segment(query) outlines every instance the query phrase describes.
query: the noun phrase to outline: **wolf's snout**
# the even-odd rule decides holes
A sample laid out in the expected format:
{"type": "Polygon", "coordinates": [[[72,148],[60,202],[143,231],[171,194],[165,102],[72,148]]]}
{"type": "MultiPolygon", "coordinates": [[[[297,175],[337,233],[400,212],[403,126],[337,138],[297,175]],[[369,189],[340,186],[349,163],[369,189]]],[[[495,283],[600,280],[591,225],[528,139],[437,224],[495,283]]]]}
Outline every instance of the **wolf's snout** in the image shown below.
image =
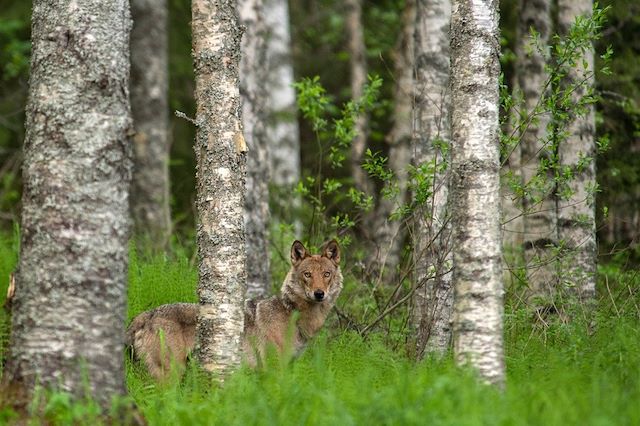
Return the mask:
{"type": "Polygon", "coordinates": [[[315,290],[314,292],[314,296],[317,301],[322,301],[324,298],[325,294],[323,290],[315,290]]]}

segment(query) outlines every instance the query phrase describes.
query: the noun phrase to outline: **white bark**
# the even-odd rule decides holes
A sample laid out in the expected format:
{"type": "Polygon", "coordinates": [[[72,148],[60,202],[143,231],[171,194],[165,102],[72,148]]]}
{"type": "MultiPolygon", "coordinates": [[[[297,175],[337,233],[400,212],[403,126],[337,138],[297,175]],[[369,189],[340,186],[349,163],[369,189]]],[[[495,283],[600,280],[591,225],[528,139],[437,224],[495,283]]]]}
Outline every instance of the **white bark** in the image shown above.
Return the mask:
{"type": "Polygon", "coordinates": [[[451,92],[452,96],[451,203],[453,222],[453,285],[455,290],[453,321],[454,356],[457,363],[472,365],[485,381],[498,385],[504,384],[503,325],[503,291],[501,279],[501,259],[499,177],[499,99],[498,81],[500,69],[499,58],[498,0],[454,0],[452,4],[451,39],[451,92]]]}
{"type": "MultiPolygon", "coordinates": [[[[588,192],[595,188],[595,115],[593,106],[589,106],[587,114],[573,118],[568,127],[568,139],[559,143],[558,152],[560,167],[572,169],[573,179],[567,183],[572,194],[569,198],[558,197],[557,207],[558,211],[558,237],[564,248],[560,262],[560,276],[561,284],[568,287],[584,300],[591,300],[595,297],[596,263],[597,248],[595,230],[595,194],[588,192]],[[589,157],[593,160],[581,168],[576,167],[583,157],[589,157]]],[[[572,96],[575,102],[587,93],[587,89],[594,85],[594,52],[592,48],[584,52],[583,60],[579,60],[568,75],[567,84],[579,84],[572,96]]],[[[560,34],[566,34],[578,16],[591,17],[593,4],[592,0],[558,0],[558,25],[560,34]]]]}
{"type": "Polygon", "coordinates": [[[294,75],[291,57],[291,43],[288,5],[286,0],[263,0],[264,17],[268,32],[266,48],[267,62],[267,76],[266,81],[268,102],[266,106],[267,122],[267,142],[269,149],[271,170],[270,174],[274,185],[291,187],[297,184],[300,178],[300,146],[299,131],[296,113],[297,109],[296,104],[295,91],[293,87],[294,75]]]}
{"type": "Polygon", "coordinates": [[[267,30],[264,19],[262,0],[238,0],[238,9],[240,21],[245,28],[241,47],[242,53],[240,64],[240,92],[242,97],[244,134],[248,148],[245,211],[247,259],[247,288],[246,297],[251,298],[267,296],[271,287],[270,281],[268,229],[269,223],[269,155],[265,128],[267,100],[267,89],[264,83],[267,77],[266,66],[266,40],[267,30]]]}
{"type": "Polygon", "coordinates": [[[134,221],[136,234],[149,242],[154,249],[159,250],[166,248],[171,234],[171,222],[169,202],[169,171],[168,167],[170,143],[168,89],[168,25],[166,0],[131,0],[133,23],[131,37],[131,101],[135,132],[133,139],[134,145],[134,166],[131,193],[131,208],[134,221]]]}
{"type": "MultiPolygon", "coordinates": [[[[434,177],[433,198],[416,212],[416,224],[413,237],[416,287],[414,321],[417,331],[417,352],[420,356],[425,351],[442,355],[448,350],[451,339],[451,315],[453,300],[450,271],[452,266],[448,204],[448,172],[438,171],[434,177]]],[[[432,164],[438,168],[450,159],[444,158],[437,144],[451,142],[449,76],[450,63],[449,32],[451,13],[451,2],[447,0],[417,0],[416,47],[416,96],[415,133],[413,143],[413,161],[416,166],[426,163],[432,164]]]]}
{"type": "Polygon", "coordinates": [[[129,33],[131,25],[128,1],[71,0],[52,2],[36,0],[33,5],[32,49],[24,151],[21,245],[12,323],[10,352],[3,379],[14,388],[23,388],[28,395],[38,383],[46,387],[70,392],[79,397],[84,397],[88,388],[94,398],[105,408],[109,408],[112,396],[125,393],[123,356],[129,229],[129,185],[131,177],[131,155],[127,136],[131,125],[129,102],[129,33]]]}
{"type": "Polygon", "coordinates": [[[522,177],[525,184],[529,185],[530,190],[523,199],[524,215],[524,237],[523,242],[528,284],[527,298],[540,297],[548,301],[552,299],[556,289],[557,275],[555,257],[555,248],[557,244],[557,221],[554,178],[552,170],[539,184],[532,185],[537,174],[542,159],[551,160],[554,154],[547,128],[550,118],[548,112],[543,112],[545,108],[543,98],[546,94],[549,75],[545,70],[546,60],[542,53],[533,45],[529,34],[532,27],[539,35],[539,44],[547,47],[551,31],[550,2],[545,0],[521,0],[518,28],[518,41],[516,47],[516,69],[519,87],[523,94],[522,116],[525,122],[520,134],[522,150],[522,177]]]}
{"type": "Polygon", "coordinates": [[[214,0],[193,0],[192,5],[193,52],[196,83],[196,120],[197,196],[196,203],[198,214],[197,237],[199,260],[199,276],[198,291],[200,302],[197,330],[196,356],[204,370],[224,375],[241,362],[241,340],[244,324],[243,306],[246,281],[246,263],[244,221],[246,161],[246,146],[242,132],[241,103],[239,88],[239,71],[241,32],[235,1],[214,0]]]}

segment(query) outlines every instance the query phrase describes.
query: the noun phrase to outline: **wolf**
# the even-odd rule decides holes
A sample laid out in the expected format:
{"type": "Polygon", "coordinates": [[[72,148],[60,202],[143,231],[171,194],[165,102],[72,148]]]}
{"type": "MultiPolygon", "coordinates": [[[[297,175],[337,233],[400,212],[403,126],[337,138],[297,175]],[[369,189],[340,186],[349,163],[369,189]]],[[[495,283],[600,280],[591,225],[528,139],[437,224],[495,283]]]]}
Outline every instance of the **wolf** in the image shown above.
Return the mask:
{"type": "MultiPolygon", "coordinates": [[[[340,248],[335,239],[324,245],[320,254],[311,254],[300,241],[295,240],[291,247],[291,267],[283,282],[279,295],[260,300],[247,300],[244,307],[244,329],[242,343],[244,359],[252,368],[264,361],[270,346],[274,348],[281,354],[290,349],[298,355],[308,342],[323,326],[343,287],[343,279],[340,268],[340,248]],[[298,318],[293,325],[293,317],[298,318]]],[[[175,303],[160,306],[140,314],[133,319],[126,331],[126,343],[133,351],[135,357],[143,361],[151,375],[158,381],[166,380],[173,364],[179,372],[184,370],[187,358],[195,346],[198,305],[191,303],[175,303]]]]}

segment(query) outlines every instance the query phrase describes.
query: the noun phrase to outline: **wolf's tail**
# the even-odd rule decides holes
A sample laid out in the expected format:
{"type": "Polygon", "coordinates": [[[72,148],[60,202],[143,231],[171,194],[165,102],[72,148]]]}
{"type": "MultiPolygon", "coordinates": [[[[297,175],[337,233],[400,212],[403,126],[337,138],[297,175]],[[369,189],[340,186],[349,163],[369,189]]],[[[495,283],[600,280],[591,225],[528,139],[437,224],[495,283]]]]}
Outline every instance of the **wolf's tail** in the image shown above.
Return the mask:
{"type": "Polygon", "coordinates": [[[134,345],[136,333],[143,328],[147,322],[150,312],[146,311],[136,316],[132,321],[128,327],[125,334],[125,345],[128,347],[133,347],[134,345]]]}

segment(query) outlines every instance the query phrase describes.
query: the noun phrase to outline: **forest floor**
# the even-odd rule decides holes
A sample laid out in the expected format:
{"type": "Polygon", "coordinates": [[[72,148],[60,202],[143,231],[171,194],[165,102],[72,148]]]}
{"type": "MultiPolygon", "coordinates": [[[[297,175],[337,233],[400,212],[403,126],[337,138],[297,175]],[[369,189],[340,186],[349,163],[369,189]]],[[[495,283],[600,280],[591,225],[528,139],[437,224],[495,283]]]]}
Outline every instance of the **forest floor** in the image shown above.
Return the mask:
{"type": "MultiPolygon", "coordinates": [[[[127,382],[129,393],[150,425],[303,425],[640,425],[640,324],[637,304],[640,281],[633,272],[625,273],[614,267],[600,268],[604,296],[593,319],[588,322],[578,320],[568,323],[552,319],[547,322],[533,321],[530,313],[507,306],[505,318],[506,388],[504,392],[478,383],[470,372],[455,367],[450,359],[413,362],[402,347],[391,348],[387,336],[373,333],[365,339],[354,332],[329,327],[314,340],[300,358],[293,361],[273,360],[264,371],[241,368],[219,386],[199,376],[193,367],[181,379],[159,387],[153,382],[139,364],[127,358],[127,382]]],[[[161,258],[144,261],[132,255],[130,268],[129,319],[141,311],[163,303],[194,300],[197,273],[186,255],[169,260],[161,258]]],[[[72,403],[67,394],[48,395],[34,416],[33,424],[101,424],[96,405],[89,401],[72,403]]],[[[17,247],[6,239],[0,247],[0,306],[4,300],[8,274],[15,266],[17,247]]],[[[8,343],[8,316],[0,309],[0,361],[8,343]]],[[[12,415],[0,402],[0,424],[11,423],[12,415]]]]}

